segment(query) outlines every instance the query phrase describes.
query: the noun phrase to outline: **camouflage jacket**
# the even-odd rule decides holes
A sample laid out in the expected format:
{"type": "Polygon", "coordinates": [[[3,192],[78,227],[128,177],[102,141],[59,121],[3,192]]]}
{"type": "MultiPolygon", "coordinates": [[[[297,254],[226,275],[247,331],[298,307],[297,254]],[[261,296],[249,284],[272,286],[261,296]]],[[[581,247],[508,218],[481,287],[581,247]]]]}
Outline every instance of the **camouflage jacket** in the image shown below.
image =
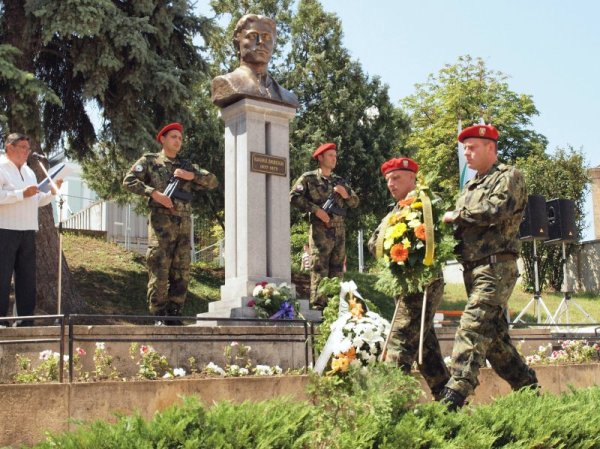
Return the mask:
{"type": "Polygon", "coordinates": [[[457,201],[454,213],[455,236],[459,242],[456,251],[459,260],[463,262],[478,260],[493,254],[510,252],[518,255],[520,243],[517,237],[519,227],[527,200],[525,181],[522,173],[514,167],[499,163],[495,163],[486,175],[475,177],[466,184],[457,201]]]}
{"type": "MultiPolygon", "coordinates": [[[[303,173],[294,183],[290,195],[291,204],[303,212],[310,213],[309,218],[311,222],[321,223],[321,220],[314,215],[317,210],[322,207],[333,191],[334,186],[339,184],[345,187],[350,195],[348,199],[344,199],[339,195],[335,196],[336,206],[341,209],[354,208],[358,206],[359,202],[358,196],[342,178],[333,173],[328,177],[322,175],[320,169],[303,173]]],[[[332,226],[343,226],[344,217],[336,214],[330,214],[332,226]]]]}
{"type": "MultiPolygon", "coordinates": [[[[180,180],[179,190],[190,193],[202,189],[215,189],[219,183],[214,175],[194,164],[190,167],[185,164],[183,159],[177,156],[173,159],[168,158],[162,151],[158,153],[146,153],[138,161],[134,163],[130,170],[123,180],[123,184],[126,189],[136,194],[148,196],[148,205],[151,209],[160,210],[166,210],[163,206],[153,200],[150,196],[154,190],[164,192],[175,170],[181,168],[195,173],[194,179],[190,181],[180,180]]],[[[174,215],[187,216],[191,214],[191,203],[176,198],[172,198],[174,206],[172,211],[174,215]]]]}

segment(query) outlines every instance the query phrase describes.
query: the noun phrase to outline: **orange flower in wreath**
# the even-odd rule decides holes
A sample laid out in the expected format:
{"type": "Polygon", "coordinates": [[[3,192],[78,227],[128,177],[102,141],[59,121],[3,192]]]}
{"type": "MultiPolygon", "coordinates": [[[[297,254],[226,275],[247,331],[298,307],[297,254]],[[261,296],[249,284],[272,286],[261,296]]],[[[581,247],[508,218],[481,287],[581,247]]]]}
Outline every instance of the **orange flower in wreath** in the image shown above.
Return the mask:
{"type": "Polygon", "coordinates": [[[396,244],[391,247],[390,251],[390,255],[391,259],[395,262],[404,262],[408,257],[409,252],[408,251],[402,244],[396,244]]]}
{"type": "Polygon", "coordinates": [[[399,201],[399,205],[402,207],[411,205],[415,200],[415,197],[410,197],[399,201]]]}
{"type": "Polygon", "coordinates": [[[351,348],[347,351],[338,355],[338,356],[333,358],[331,362],[332,372],[334,373],[338,371],[347,372],[351,362],[356,359],[356,349],[353,347],[349,347],[351,348]]]}
{"type": "Polygon", "coordinates": [[[424,224],[421,224],[414,228],[414,233],[417,238],[423,241],[427,240],[426,239],[426,229],[424,224]]]}
{"type": "Polygon", "coordinates": [[[349,306],[351,314],[355,317],[359,318],[363,317],[364,313],[364,312],[362,304],[352,297],[349,302],[349,306]]]}

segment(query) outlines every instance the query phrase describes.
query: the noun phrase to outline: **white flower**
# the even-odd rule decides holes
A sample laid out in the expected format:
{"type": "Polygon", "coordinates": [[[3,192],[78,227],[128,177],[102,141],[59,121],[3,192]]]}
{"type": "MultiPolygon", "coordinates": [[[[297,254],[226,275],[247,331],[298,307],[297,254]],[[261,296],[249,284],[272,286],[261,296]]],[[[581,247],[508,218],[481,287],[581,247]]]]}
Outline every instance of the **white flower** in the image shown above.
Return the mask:
{"type": "Polygon", "coordinates": [[[256,365],[255,370],[255,374],[261,376],[271,375],[272,371],[271,367],[267,365],[256,365]]]}
{"type": "Polygon", "coordinates": [[[282,374],[283,371],[282,368],[277,365],[272,368],[274,374],[282,374]]]}
{"type": "Polygon", "coordinates": [[[229,345],[232,347],[238,346],[238,343],[237,342],[233,342],[229,345]]]}
{"type": "Polygon", "coordinates": [[[183,377],[187,374],[186,373],[185,369],[181,368],[175,368],[173,371],[173,375],[176,377],[183,377]]]}
{"type": "Polygon", "coordinates": [[[50,350],[45,350],[40,352],[39,357],[40,360],[48,360],[52,355],[52,351],[50,350]]]}
{"type": "Polygon", "coordinates": [[[260,285],[258,285],[253,289],[252,296],[257,297],[259,297],[263,289],[264,288],[260,285]]]}
{"type": "Polygon", "coordinates": [[[96,349],[103,350],[105,350],[105,343],[103,342],[96,342],[96,349]]]}
{"type": "Polygon", "coordinates": [[[168,372],[163,375],[163,379],[168,379],[173,377],[173,375],[169,372],[168,372]]]}
{"type": "Polygon", "coordinates": [[[243,367],[239,369],[239,375],[244,376],[248,375],[249,374],[249,370],[247,368],[243,368],[243,367]]]}
{"type": "Polygon", "coordinates": [[[346,352],[352,347],[352,343],[350,339],[346,338],[344,338],[344,339],[334,346],[333,351],[335,355],[346,352]]]}
{"type": "Polygon", "coordinates": [[[223,376],[226,374],[224,370],[220,367],[212,362],[210,362],[205,368],[205,372],[212,374],[217,374],[223,376]]]}

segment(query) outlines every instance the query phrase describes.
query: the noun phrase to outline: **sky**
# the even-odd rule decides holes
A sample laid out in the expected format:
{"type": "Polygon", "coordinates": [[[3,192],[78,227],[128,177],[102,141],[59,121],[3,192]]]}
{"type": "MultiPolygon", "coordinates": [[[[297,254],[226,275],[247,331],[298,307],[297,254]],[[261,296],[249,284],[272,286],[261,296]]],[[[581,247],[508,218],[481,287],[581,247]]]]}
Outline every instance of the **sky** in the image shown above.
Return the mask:
{"type": "MultiPolygon", "coordinates": [[[[600,166],[600,151],[594,141],[597,118],[595,114],[600,103],[600,90],[597,85],[600,81],[600,2],[589,0],[500,0],[493,2],[462,0],[424,0],[407,2],[403,0],[320,0],[326,12],[334,13],[340,18],[344,35],[343,44],[354,59],[360,61],[364,71],[371,76],[378,76],[389,86],[390,98],[399,106],[399,100],[415,92],[415,84],[425,82],[430,74],[437,73],[445,64],[454,64],[462,54],[482,58],[488,68],[508,75],[509,88],[518,93],[531,95],[540,115],[533,118],[533,128],[549,140],[548,151],[569,145],[582,150],[590,167],[600,166]]],[[[581,240],[594,239],[591,197],[589,193],[586,205],[586,221],[588,226],[581,240]]],[[[207,0],[198,0],[197,12],[212,17],[207,0]]]]}

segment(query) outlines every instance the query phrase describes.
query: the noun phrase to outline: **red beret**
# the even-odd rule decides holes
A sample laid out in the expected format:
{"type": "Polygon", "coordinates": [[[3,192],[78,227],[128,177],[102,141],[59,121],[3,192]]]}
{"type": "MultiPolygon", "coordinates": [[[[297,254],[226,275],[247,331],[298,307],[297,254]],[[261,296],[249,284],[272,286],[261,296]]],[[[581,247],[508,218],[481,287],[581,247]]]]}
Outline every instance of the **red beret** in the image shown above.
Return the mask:
{"type": "Polygon", "coordinates": [[[409,158],[401,157],[403,158],[394,158],[389,160],[385,162],[381,165],[381,171],[384,176],[388,173],[392,171],[399,170],[411,171],[416,174],[419,168],[418,164],[413,160],[409,158]]]}
{"type": "Polygon", "coordinates": [[[156,141],[160,142],[160,137],[162,136],[171,130],[177,130],[183,133],[183,125],[180,123],[175,122],[167,125],[162,128],[158,133],[156,137],[156,141]]]}
{"type": "Polygon", "coordinates": [[[468,138],[478,138],[491,140],[497,142],[499,135],[498,130],[492,125],[486,125],[480,124],[468,127],[461,131],[458,137],[458,141],[461,142],[468,138]]]}
{"type": "Polygon", "coordinates": [[[315,151],[312,156],[313,159],[317,159],[318,156],[329,150],[335,150],[337,147],[335,143],[325,143],[318,147],[315,151]]]}

